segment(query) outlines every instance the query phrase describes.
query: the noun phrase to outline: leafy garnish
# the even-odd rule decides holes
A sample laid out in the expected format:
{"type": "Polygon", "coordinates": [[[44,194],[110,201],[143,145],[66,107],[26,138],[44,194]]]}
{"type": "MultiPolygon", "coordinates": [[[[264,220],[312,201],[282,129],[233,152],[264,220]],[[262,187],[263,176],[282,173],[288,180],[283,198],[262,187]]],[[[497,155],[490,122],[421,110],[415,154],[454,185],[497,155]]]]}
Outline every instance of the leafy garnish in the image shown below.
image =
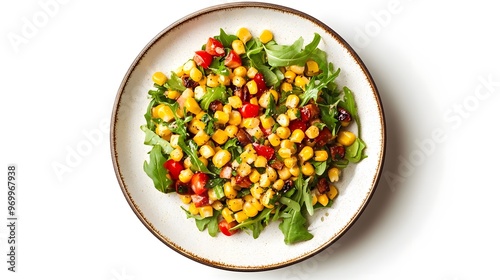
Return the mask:
{"type": "Polygon", "coordinates": [[[205,111],[208,111],[209,107],[212,102],[216,100],[220,100],[222,102],[226,102],[228,97],[226,90],[226,86],[221,85],[220,86],[212,88],[211,87],[207,87],[207,92],[202,98],[200,104],[201,108],[205,111]]]}
{"type": "Polygon", "coordinates": [[[163,165],[166,161],[166,159],[162,153],[162,147],[159,145],[155,145],[149,153],[150,157],[149,164],[146,160],[143,165],[143,168],[145,172],[153,181],[155,188],[161,192],[166,193],[171,192],[176,190],[172,188],[173,182],[167,178],[167,172],[163,165]]]}

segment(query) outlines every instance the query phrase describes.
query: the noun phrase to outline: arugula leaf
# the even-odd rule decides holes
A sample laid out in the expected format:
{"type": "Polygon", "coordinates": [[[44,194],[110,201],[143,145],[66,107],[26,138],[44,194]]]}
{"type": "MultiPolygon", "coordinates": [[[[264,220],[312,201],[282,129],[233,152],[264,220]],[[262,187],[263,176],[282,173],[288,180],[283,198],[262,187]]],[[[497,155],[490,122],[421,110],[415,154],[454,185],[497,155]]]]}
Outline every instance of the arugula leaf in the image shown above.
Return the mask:
{"type": "Polygon", "coordinates": [[[306,225],[308,221],[302,215],[300,211],[295,211],[293,210],[289,212],[291,216],[289,218],[283,219],[282,223],[280,223],[279,228],[283,232],[284,236],[284,242],[288,245],[302,241],[306,241],[312,239],[313,235],[309,232],[306,225]]]}
{"type": "Polygon", "coordinates": [[[273,209],[269,208],[265,208],[265,209],[261,211],[258,215],[252,218],[250,218],[234,227],[233,229],[241,229],[247,231],[251,231],[254,239],[258,238],[260,234],[266,225],[269,223],[273,209]]]}
{"type": "Polygon", "coordinates": [[[187,218],[191,218],[195,219],[195,223],[199,231],[203,231],[206,229],[208,229],[209,236],[216,237],[219,231],[218,226],[218,218],[220,214],[220,211],[215,211],[213,212],[213,216],[209,217],[202,218],[200,215],[194,215],[190,212],[182,207],[181,208],[186,214],[187,218]]]}
{"type": "Polygon", "coordinates": [[[361,125],[358,114],[357,107],[352,91],[347,87],[343,87],[344,101],[339,102],[339,105],[347,110],[351,115],[354,119],[358,127],[358,135],[361,135],[361,125]]]}
{"type": "Polygon", "coordinates": [[[190,168],[194,171],[198,171],[215,176],[217,174],[215,174],[208,169],[199,158],[197,153],[198,149],[198,145],[191,139],[186,142],[188,143],[185,142],[185,138],[184,136],[180,136],[178,142],[179,148],[180,146],[183,151],[183,152],[189,156],[191,162],[191,166],[190,168]]]}
{"type": "Polygon", "coordinates": [[[302,50],[302,48],[304,41],[302,37],[298,39],[291,45],[286,45],[270,44],[263,45],[267,55],[268,64],[273,67],[296,65],[303,66],[315,51],[318,45],[321,40],[321,36],[319,34],[315,33],[312,41],[302,50]]]}
{"type": "Polygon", "coordinates": [[[345,157],[350,162],[356,163],[367,157],[364,153],[364,149],[366,148],[366,145],[363,140],[362,140],[358,137],[357,137],[353,144],[352,144],[346,148],[345,157]]]}
{"type": "Polygon", "coordinates": [[[172,70],[170,79],[167,80],[166,84],[165,84],[168,89],[180,91],[181,92],[185,90],[186,88],[183,83],[181,78],[176,75],[172,70]]]}
{"type": "Polygon", "coordinates": [[[229,76],[230,74],[230,73],[229,69],[225,66],[224,61],[224,57],[214,57],[210,66],[209,67],[210,70],[217,74],[225,76],[229,76]]]}
{"type": "Polygon", "coordinates": [[[145,137],[144,144],[153,146],[157,145],[161,146],[163,154],[170,154],[173,150],[173,149],[169,142],[161,137],[151,130],[145,125],[141,125],[141,131],[142,129],[145,133],[145,137]]]}
{"type": "Polygon", "coordinates": [[[233,41],[239,39],[236,35],[228,35],[221,27],[220,29],[220,33],[218,36],[214,36],[214,38],[218,40],[222,43],[225,48],[231,48],[231,45],[233,41]]]}
{"type": "Polygon", "coordinates": [[[316,76],[312,77],[309,83],[307,84],[305,92],[299,96],[302,101],[300,107],[306,105],[309,100],[313,99],[316,101],[322,89],[326,87],[335,80],[340,73],[340,67],[334,72],[332,63],[330,63],[328,70],[327,75],[322,75],[322,78],[318,81],[316,76]]]}
{"type": "Polygon", "coordinates": [[[167,171],[163,166],[166,161],[166,159],[162,153],[162,147],[159,145],[155,145],[149,153],[150,157],[149,164],[146,160],[143,165],[143,169],[145,172],[153,181],[155,188],[161,192],[166,193],[176,191],[172,188],[173,182],[166,177],[167,171]]]}
{"type": "Polygon", "coordinates": [[[224,103],[228,102],[227,101],[228,96],[226,91],[226,87],[222,85],[220,85],[220,86],[212,88],[211,87],[207,87],[207,92],[202,98],[200,104],[201,108],[205,111],[208,111],[211,102],[216,101],[214,100],[219,100],[224,103]]]}

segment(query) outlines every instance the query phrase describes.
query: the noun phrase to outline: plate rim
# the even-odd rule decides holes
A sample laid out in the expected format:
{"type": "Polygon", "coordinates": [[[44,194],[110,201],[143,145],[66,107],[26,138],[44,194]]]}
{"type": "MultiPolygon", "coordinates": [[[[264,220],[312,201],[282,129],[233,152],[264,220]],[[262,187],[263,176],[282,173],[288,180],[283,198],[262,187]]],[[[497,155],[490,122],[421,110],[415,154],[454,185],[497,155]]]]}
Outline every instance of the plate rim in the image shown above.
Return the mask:
{"type": "Polygon", "coordinates": [[[343,39],[335,30],[316,18],[304,12],[284,5],[262,2],[254,2],[243,1],[213,5],[188,14],[175,21],[163,29],[146,44],[131,63],[120,84],[113,105],[110,130],[110,149],[114,171],[121,190],[134,214],[136,215],[144,226],[165,245],[174,251],[192,260],[205,265],[219,269],[232,271],[247,272],[256,271],[254,272],[272,270],[289,266],[301,262],[314,256],[329,247],[344,235],[354,225],[365,210],[370,202],[379,184],[385,161],[387,136],[386,127],[385,114],[381,99],[380,93],[372,76],[368,69],[357,53],[348,42],[343,39]],[[312,22],[320,27],[343,46],[361,69],[371,88],[378,108],[381,126],[380,137],[380,141],[381,148],[376,172],[372,183],[372,187],[363,204],[359,205],[359,210],[354,216],[350,218],[349,222],[337,236],[308,253],[280,263],[258,266],[238,266],[216,261],[212,261],[188,252],[165,239],[151,223],[142,215],[142,211],[137,206],[129,192],[122,176],[120,170],[116,148],[116,133],[117,113],[119,109],[122,96],[130,76],[148,50],[162,38],[166,34],[171,30],[184,23],[193,20],[202,15],[219,11],[239,8],[262,8],[290,14],[300,17],[312,22]]]}

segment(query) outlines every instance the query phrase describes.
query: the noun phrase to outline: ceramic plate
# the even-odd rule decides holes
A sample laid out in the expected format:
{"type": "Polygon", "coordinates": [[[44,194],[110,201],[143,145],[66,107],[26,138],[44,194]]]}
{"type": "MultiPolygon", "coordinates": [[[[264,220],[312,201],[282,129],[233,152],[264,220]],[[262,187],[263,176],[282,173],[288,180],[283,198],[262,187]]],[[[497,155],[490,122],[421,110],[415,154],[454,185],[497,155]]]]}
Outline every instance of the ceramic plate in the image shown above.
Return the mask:
{"type": "Polygon", "coordinates": [[[111,143],[112,159],[119,184],[128,203],[144,225],[167,246],[184,256],[203,264],[223,269],[241,271],[255,271],[279,268],[302,261],[318,253],[333,243],[352,226],[368,203],[377,185],[383,163],[385,147],[385,134],[383,110],[376,86],[363,62],[348,44],[332,29],[309,15],[286,7],[262,3],[249,2],[227,4],[211,7],[187,16],[163,30],[145,46],[129,68],[118,91],[112,114],[111,143]],[[150,147],[143,144],[144,134],[139,127],[145,123],[144,114],[148,104],[147,92],[152,88],[151,75],[157,71],[169,72],[185,62],[211,36],[218,35],[220,28],[233,35],[241,27],[247,27],[254,35],[265,29],[272,30],[278,43],[291,44],[302,35],[306,43],[311,41],[316,31],[323,39],[318,47],[328,52],[328,59],[341,69],[341,74],[335,81],[340,86],[348,86],[355,95],[363,130],[362,138],[367,144],[366,153],[368,157],[358,164],[350,165],[343,173],[341,181],[337,184],[339,195],[331,208],[316,211],[314,216],[309,218],[309,230],[315,236],[311,240],[293,245],[285,245],[277,221],[268,226],[257,239],[243,232],[229,237],[220,234],[215,238],[197,230],[193,219],[187,219],[185,214],[180,208],[181,204],[178,196],[161,193],[155,189],[150,178],[143,172],[143,165],[150,147]]]}

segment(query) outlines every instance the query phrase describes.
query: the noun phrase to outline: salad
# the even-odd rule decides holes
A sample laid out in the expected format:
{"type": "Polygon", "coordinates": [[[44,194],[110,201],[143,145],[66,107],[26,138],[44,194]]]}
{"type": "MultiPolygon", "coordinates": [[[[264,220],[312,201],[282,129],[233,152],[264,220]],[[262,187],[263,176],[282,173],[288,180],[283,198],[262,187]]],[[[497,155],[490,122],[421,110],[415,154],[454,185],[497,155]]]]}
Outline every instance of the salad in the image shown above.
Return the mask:
{"type": "Polygon", "coordinates": [[[314,238],[308,229],[308,219],[318,208],[331,207],[338,194],[335,184],[340,178],[344,168],[365,158],[365,144],[361,138],[361,126],[353,93],[346,87],[339,88],[334,81],[340,72],[327,58],[326,52],[318,48],[321,38],[319,34],[314,34],[313,40],[305,46],[302,36],[290,45],[279,45],[270,30],[263,30],[257,38],[246,28],[241,28],[231,35],[220,29],[220,34],[209,38],[184,64],[165,72],[159,71],[152,74],[153,88],[148,92],[149,104],[144,115],[146,123],[140,127],[145,134],[144,144],[150,146],[149,159],[144,162],[143,170],[151,178],[155,188],[162,193],[176,193],[179,198],[181,211],[194,220],[198,229],[216,237],[221,232],[228,237],[243,231],[257,238],[270,222],[277,222],[287,245],[314,238]]]}

